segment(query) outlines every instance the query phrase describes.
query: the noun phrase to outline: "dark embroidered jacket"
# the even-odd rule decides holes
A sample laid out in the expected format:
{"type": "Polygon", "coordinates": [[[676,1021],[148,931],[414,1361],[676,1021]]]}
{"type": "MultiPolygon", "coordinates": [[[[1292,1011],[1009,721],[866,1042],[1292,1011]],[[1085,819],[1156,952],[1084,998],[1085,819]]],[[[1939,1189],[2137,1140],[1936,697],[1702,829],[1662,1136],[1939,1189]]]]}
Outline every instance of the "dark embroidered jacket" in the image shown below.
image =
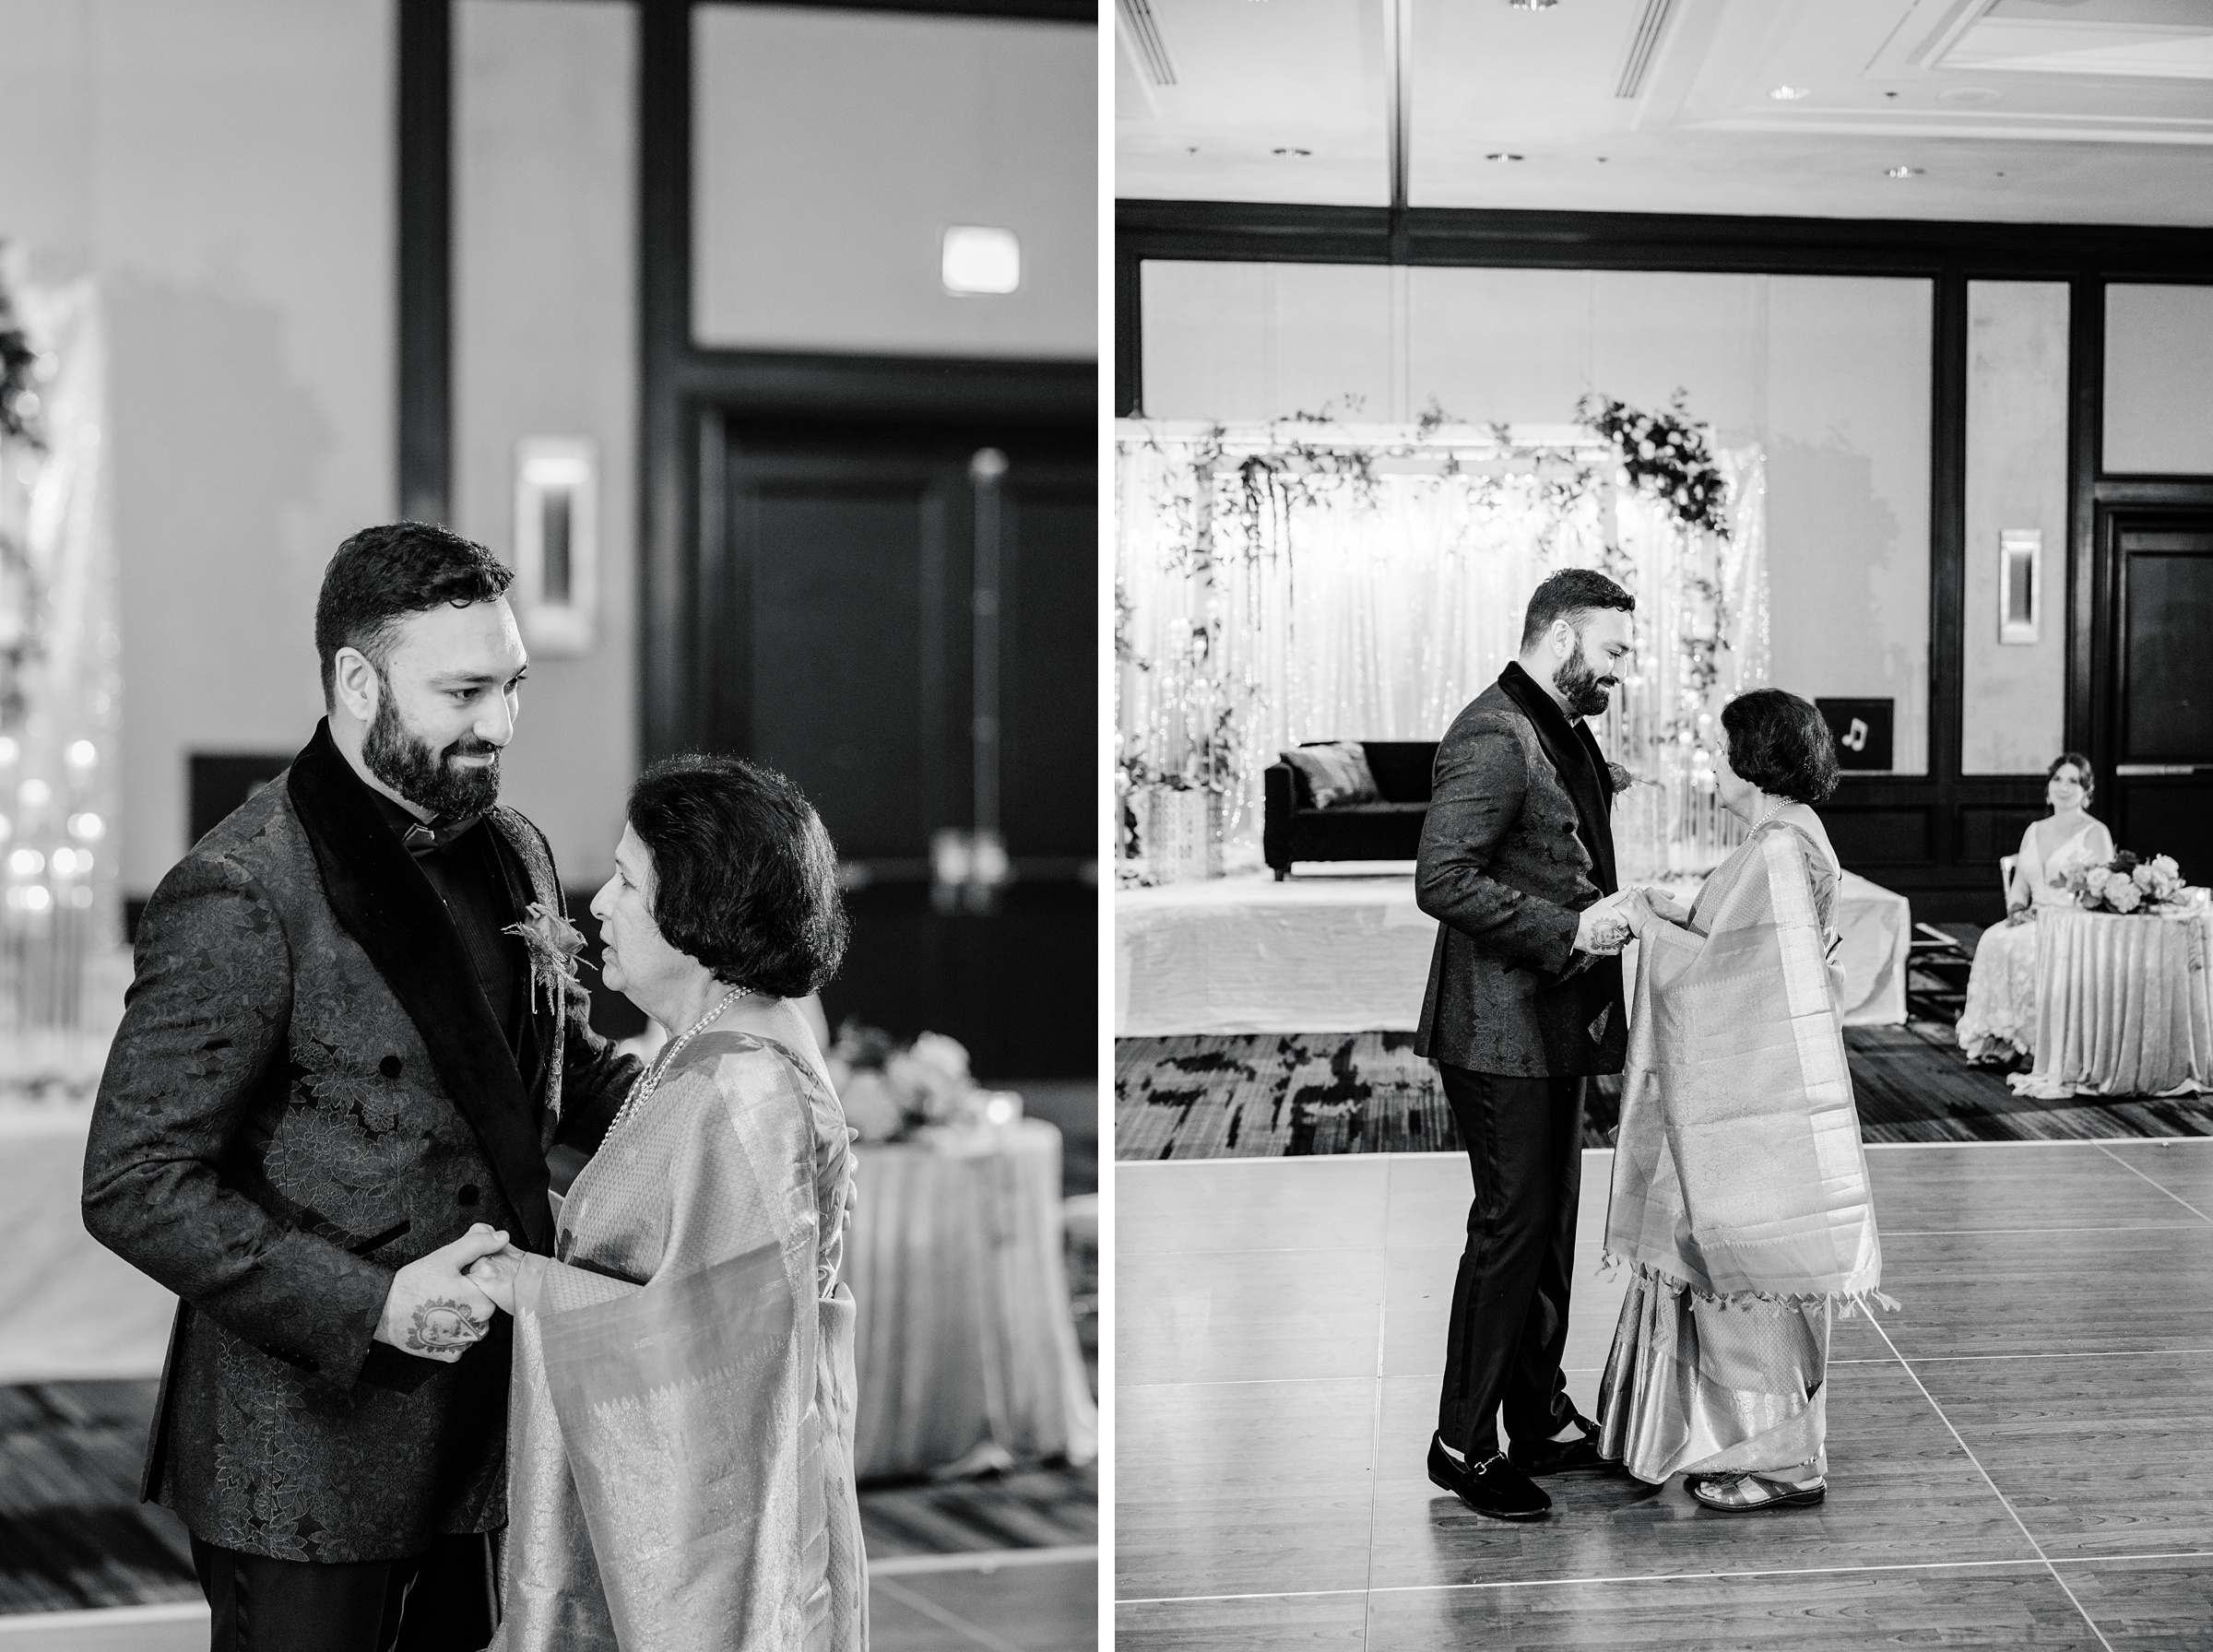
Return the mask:
{"type": "Polygon", "coordinates": [[[1620,962],[1571,952],[1580,911],[1615,889],[1611,825],[1612,793],[1603,755],[1585,726],[1570,722],[1518,665],[1509,664],[1503,677],[1463,709],[1439,745],[1415,872],[1417,903],[1440,923],[1414,1047],[1421,1056],[1474,1070],[1505,1075],[1572,1077],[1621,1072],[1627,1050],[1620,962]]]}
{"type": "MultiPolygon", "coordinates": [[[[324,726],[288,772],[211,832],[161,883],[139,923],[136,978],[100,1089],[85,1163],[84,1220],[93,1235],[181,1297],[142,1489],[206,1540],[253,1554],[325,1563],[394,1558],[425,1551],[439,1534],[491,1530],[503,1524],[508,1322],[449,1366],[371,1341],[395,1270],[486,1221],[540,1253],[550,1247],[548,1148],[595,1149],[638,1067],[540,994],[516,1055],[502,1034],[445,906],[372,803],[324,726]]],[[[522,815],[499,808],[488,819],[516,903],[562,901],[547,843],[522,815]]]]}

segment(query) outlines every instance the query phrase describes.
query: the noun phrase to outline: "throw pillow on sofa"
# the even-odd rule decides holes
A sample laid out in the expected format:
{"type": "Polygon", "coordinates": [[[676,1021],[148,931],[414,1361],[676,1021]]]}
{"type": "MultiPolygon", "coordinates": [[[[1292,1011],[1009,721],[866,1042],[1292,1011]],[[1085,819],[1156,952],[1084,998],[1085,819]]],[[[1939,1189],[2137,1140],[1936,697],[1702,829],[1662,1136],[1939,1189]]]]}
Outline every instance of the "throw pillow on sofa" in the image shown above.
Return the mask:
{"type": "Polygon", "coordinates": [[[1319,809],[1379,800],[1379,792],[1362,745],[1357,742],[1332,742],[1303,746],[1280,752],[1280,758],[1305,776],[1315,805],[1319,809]]]}

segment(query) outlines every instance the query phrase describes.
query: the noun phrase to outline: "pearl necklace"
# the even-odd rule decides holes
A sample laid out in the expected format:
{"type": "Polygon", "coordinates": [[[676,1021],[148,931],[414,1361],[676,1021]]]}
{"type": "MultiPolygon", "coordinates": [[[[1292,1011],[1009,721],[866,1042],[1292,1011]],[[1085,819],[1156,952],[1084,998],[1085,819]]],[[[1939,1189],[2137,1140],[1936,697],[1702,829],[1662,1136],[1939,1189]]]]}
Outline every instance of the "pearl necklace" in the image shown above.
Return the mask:
{"type": "Polygon", "coordinates": [[[750,989],[734,987],[701,1019],[663,1050],[651,1067],[641,1077],[609,1125],[608,1133],[611,1135],[645,1102],[655,1092],[662,1078],[678,1055],[700,1033],[738,999],[749,995],[750,989]]]}
{"type": "Polygon", "coordinates": [[[1757,819],[1751,822],[1747,830],[1747,838],[1769,821],[1777,818],[1782,810],[1790,806],[1793,800],[1786,797],[1777,800],[1757,819]]]}

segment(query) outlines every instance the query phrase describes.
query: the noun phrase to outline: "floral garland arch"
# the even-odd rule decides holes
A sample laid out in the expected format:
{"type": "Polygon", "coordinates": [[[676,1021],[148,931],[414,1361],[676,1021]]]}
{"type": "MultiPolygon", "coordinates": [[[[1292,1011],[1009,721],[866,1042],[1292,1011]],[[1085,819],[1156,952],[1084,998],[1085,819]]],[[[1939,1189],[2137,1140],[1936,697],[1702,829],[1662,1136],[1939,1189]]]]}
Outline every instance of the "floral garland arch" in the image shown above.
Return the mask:
{"type": "Polygon", "coordinates": [[[1678,394],[1666,410],[1643,412],[1607,396],[1585,397],[1577,426],[1512,427],[1462,424],[1434,407],[1412,427],[1342,423],[1328,410],[1247,427],[1123,420],[1118,427],[1117,689],[1123,879],[1151,882],[1146,826],[1165,796],[1204,810],[1207,869],[1258,858],[1260,775],[1280,746],[1308,738],[1433,738],[1510,655],[1528,591],[1544,573],[1568,565],[1598,566],[1638,596],[1639,665],[1600,734],[1612,758],[1644,781],[1616,806],[1625,872],[1643,876],[1710,867],[1734,839],[1712,793],[1711,743],[1720,698],[1766,680],[1763,463],[1756,448],[1720,454],[1678,394]],[[1394,649],[1417,656],[1411,671],[1383,657],[1394,649]]]}

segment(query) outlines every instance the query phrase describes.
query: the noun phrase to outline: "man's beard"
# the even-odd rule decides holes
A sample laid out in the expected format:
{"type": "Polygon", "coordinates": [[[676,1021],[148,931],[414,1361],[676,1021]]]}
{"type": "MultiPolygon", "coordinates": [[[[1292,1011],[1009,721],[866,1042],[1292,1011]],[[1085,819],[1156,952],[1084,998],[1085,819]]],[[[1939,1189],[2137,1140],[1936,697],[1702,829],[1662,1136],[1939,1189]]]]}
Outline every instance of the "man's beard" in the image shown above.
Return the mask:
{"type": "Polygon", "coordinates": [[[1610,676],[1601,677],[1588,661],[1582,641],[1579,634],[1574,654],[1556,669],[1552,683],[1563,699],[1568,714],[1574,717],[1603,716],[1610,707],[1610,690],[1618,685],[1618,679],[1610,676]]]}
{"type": "Polygon", "coordinates": [[[363,760],[370,772],[404,798],[439,818],[481,814],[496,801],[499,788],[499,749],[470,735],[436,752],[402,723],[388,684],[385,684],[363,748],[363,760]],[[461,767],[451,761],[457,756],[490,754],[490,762],[461,767]]]}

